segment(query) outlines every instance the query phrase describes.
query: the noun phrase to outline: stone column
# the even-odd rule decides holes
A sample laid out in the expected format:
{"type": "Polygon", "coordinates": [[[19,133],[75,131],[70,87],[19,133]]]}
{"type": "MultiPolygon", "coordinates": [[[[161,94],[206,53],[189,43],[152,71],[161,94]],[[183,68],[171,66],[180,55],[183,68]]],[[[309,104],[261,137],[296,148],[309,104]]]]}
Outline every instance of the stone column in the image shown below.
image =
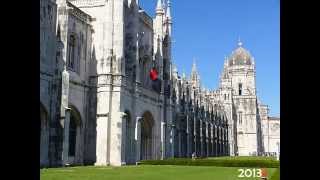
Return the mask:
{"type": "Polygon", "coordinates": [[[220,140],[219,127],[217,127],[217,156],[220,156],[220,140]]]}
{"type": "Polygon", "coordinates": [[[224,128],[222,128],[222,155],[225,155],[225,135],[224,128]]]}
{"type": "Polygon", "coordinates": [[[226,126],[225,131],[225,155],[226,155],[230,154],[228,152],[228,130],[226,126]]]}
{"type": "Polygon", "coordinates": [[[226,152],[226,141],[225,134],[225,130],[223,127],[223,138],[222,136],[223,140],[223,149],[222,147],[223,151],[222,149],[223,155],[227,155],[225,154],[226,152]]]}
{"type": "Polygon", "coordinates": [[[191,156],[190,155],[190,131],[189,127],[190,129],[189,125],[190,127],[189,116],[188,114],[186,117],[187,124],[186,135],[187,136],[186,139],[187,143],[186,141],[187,145],[187,157],[191,156]]]}
{"type": "Polygon", "coordinates": [[[194,144],[194,151],[196,154],[197,156],[197,150],[198,152],[197,145],[197,127],[195,112],[193,117],[194,123],[194,128],[193,126],[194,130],[193,128],[194,134],[193,140],[194,144]]]}
{"type": "Polygon", "coordinates": [[[135,133],[136,149],[136,162],[137,164],[140,160],[141,152],[141,123],[142,117],[138,117],[136,118],[135,129],[135,133]]]}
{"type": "Polygon", "coordinates": [[[218,129],[216,125],[214,129],[215,131],[215,136],[214,141],[215,143],[214,148],[215,152],[215,156],[218,156],[218,129]]]}
{"type": "Polygon", "coordinates": [[[103,166],[108,165],[107,153],[108,153],[107,139],[108,135],[108,115],[107,113],[105,114],[97,114],[97,129],[96,152],[96,157],[97,157],[95,165],[100,166],[105,165],[103,166]]]}
{"type": "Polygon", "coordinates": [[[63,165],[69,164],[68,163],[69,147],[69,133],[70,117],[70,109],[68,108],[66,108],[65,112],[65,116],[63,126],[63,146],[62,157],[62,161],[63,165]]]}
{"type": "Polygon", "coordinates": [[[203,138],[204,138],[203,135],[203,122],[204,121],[200,120],[200,153],[202,157],[204,155],[204,151],[203,138]]]}
{"type": "Polygon", "coordinates": [[[208,126],[208,122],[206,122],[206,139],[205,137],[206,143],[206,155],[208,158],[209,154],[209,137],[208,126]]]}
{"type": "Polygon", "coordinates": [[[165,139],[166,127],[166,123],[162,121],[161,124],[161,159],[163,160],[165,157],[166,152],[165,151],[165,143],[166,145],[165,139]]]}
{"type": "Polygon", "coordinates": [[[181,144],[182,139],[181,141],[182,136],[181,135],[182,131],[180,128],[178,131],[178,147],[179,145],[178,151],[179,149],[178,156],[181,157],[182,155],[182,145],[181,147],[182,143],[181,144]]]}
{"type": "Polygon", "coordinates": [[[214,133],[213,129],[214,127],[212,123],[211,124],[211,129],[210,127],[211,135],[211,147],[212,145],[211,152],[211,156],[214,156],[214,133]]]}
{"type": "Polygon", "coordinates": [[[129,153],[125,150],[127,150],[126,145],[130,142],[127,142],[127,127],[126,129],[127,125],[127,115],[126,113],[122,113],[122,133],[121,137],[122,135],[121,142],[122,140],[121,145],[122,143],[121,152],[121,165],[125,165],[127,164],[126,153],[129,153]]]}
{"type": "Polygon", "coordinates": [[[170,136],[171,150],[171,157],[174,157],[174,151],[175,147],[174,144],[175,138],[174,140],[175,132],[175,125],[172,124],[171,127],[170,136]]]}
{"type": "Polygon", "coordinates": [[[219,155],[222,156],[223,154],[223,133],[221,127],[219,127],[219,133],[220,131],[219,136],[219,143],[220,141],[219,146],[220,144],[219,149],[219,155]]]}
{"type": "Polygon", "coordinates": [[[139,59],[140,58],[139,51],[139,45],[140,47],[139,43],[140,35],[137,31],[136,38],[136,60],[135,65],[136,63],[135,69],[136,73],[136,77],[135,82],[136,80],[136,86],[140,85],[141,81],[140,83],[140,74],[139,59]]]}
{"type": "Polygon", "coordinates": [[[223,132],[221,127],[219,128],[220,136],[219,135],[220,139],[219,137],[220,143],[219,142],[220,145],[220,151],[219,155],[222,156],[223,154],[223,132]]]}
{"type": "Polygon", "coordinates": [[[230,156],[234,156],[235,155],[234,150],[234,138],[232,134],[233,134],[232,131],[233,126],[232,124],[228,124],[227,130],[228,136],[227,134],[228,148],[228,153],[230,156]]]}

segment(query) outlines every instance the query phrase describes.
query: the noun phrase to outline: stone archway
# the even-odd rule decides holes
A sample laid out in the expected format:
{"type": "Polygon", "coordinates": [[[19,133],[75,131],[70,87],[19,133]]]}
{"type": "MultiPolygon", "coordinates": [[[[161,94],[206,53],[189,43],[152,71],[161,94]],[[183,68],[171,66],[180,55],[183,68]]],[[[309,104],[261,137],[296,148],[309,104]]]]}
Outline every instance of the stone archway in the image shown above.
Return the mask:
{"type": "Polygon", "coordinates": [[[70,164],[74,164],[77,163],[80,150],[79,147],[81,139],[80,136],[81,120],[81,116],[79,112],[74,106],[70,106],[70,120],[68,136],[69,136],[68,140],[68,156],[69,162],[70,164]]]}
{"type": "Polygon", "coordinates": [[[141,149],[140,158],[142,160],[148,160],[153,159],[153,154],[152,156],[153,148],[153,132],[154,120],[152,114],[149,112],[145,112],[142,117],[141,128],[141,146],[140,151],[141,149]]]}
{"type": "Polygon", "coordinates": [[[125,135],[125,143],[124,141],[125,149],[125,160],[126,164],[132,164],[135,162],[134,151],[135,151],[134,146],[134,126],[132,120],[131,114],[129,111],[125,111],[126,117],[125,115],[126,120],[125,135]]]}
{"type": "Polygon", "coordinates": [[[39,139],[40,143],[40,166],[44,166],[48,165],[48,157],[49,141],[48,120],[48,113],[46,109],[40,101],[40,135],[39,139]]]}

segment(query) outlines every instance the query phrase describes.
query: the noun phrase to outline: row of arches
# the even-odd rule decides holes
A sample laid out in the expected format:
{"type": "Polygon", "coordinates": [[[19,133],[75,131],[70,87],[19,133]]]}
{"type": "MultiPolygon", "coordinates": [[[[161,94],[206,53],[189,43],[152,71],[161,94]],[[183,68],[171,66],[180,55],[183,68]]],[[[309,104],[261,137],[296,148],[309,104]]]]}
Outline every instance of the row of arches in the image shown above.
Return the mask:
{"type": "Polygon", "coordinates": [[[207,112],[200,108],[194,108],[194,110],[186,107],[180,109],[177,113],[176,122],[176,145],[179,147],[175,149],[175,157],[191,157],[194,152],[197,157],[222,156],[226,156],[230,154],[229,150],[228,127],[227,121],[225,116],[220,114],[216,112],[207,112]]]}
{"type": "Polygon", "coordinates": [[[218,127],[214,125],[200,121],[200,122],[192,128],[190,132],[183,128],[177,128],[176,139],[176,143],[179,147],[175,149],[175,157],[191,157],[193,152],[198,157],[225,156],[230,154],[228,149],[229,144],[227,134],[228,133],[226,128],[218,127]]]}
{"type": "MultiPolygon", "coordinates": [[[[67,163],[71,164],[75,164],[78,161],[79,157],[78,157],[81,151],[80,146],[81,138],[80,134],[82,125],[81,122],[82,122],[80,113],[79,112],[74,106],[70,106],[70,116],[69,121],[69,125],[64,127],[68,127],[68,128],[63,135],[64,136],[68,136],[68,138],[62,138],[65,139],[69,139],[67,140],[69,141],[64,143],[68,144],[67,149],[68,149],[67,154],[67,163]]],[[[50,120],[50,115],[42,103],[40,101],[40,143],[39,141],[40,147],[40,166],[46,166],[50,163],[49,156],[49,147],[50,133],[49,131],[50,127],[50,123],[53,124],[50,120]]]]}
{"type": "Polygon", "coordinates": [[[141,117],[141,120],[139,121],[140,125],[140,129],[139,134],[140,132],[139,144],[135,138],[135,133],[137,127],[136,124],[138,120],[133,118],[133,117],[129,111],[125,111],[126,117],[126,125],[124,133],[125,133],[124,146],[125,144],[125,160],[126,164],[133,164],[140,160],[148,160],[156,158],[154,153],[155,147],[155,121],[153,115],[148,111],[144,112],[141,117]],[[137,153],[140,157],[136,157],[137,153]],[[137,150],[140,152],[138,154],[137,150]],[[137,148],[137,146],[141,147],[137,148]]]}

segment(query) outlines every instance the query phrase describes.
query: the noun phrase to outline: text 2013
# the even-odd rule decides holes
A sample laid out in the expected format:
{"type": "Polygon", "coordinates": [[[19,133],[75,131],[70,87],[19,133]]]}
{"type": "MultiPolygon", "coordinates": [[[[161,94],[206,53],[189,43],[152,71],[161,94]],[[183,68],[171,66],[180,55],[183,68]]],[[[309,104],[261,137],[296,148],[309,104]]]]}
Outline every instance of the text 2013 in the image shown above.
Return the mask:
{"type": "Polygon", "coordinates": [[[238,177],[241,178],[251,178],[262,177],[266,177],[267,175],[267,170],[265,169],[259,169],[256,168],[252,169],[238,169],[239,174],[238,177]]]}

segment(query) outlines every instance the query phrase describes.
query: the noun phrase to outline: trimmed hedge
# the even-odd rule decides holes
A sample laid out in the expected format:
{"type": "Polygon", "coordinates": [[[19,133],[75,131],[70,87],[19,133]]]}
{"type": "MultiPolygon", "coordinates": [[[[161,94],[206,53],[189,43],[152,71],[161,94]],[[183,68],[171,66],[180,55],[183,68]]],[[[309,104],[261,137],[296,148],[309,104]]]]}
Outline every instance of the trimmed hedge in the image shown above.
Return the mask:
{"type": "Polygon", "coordinates": [[[144,160],[139,163],[141,165],[173,165],[194,166],[210,166],[231,167],[246,167],[267,168],[278,168],[280,165],[279,161],[270,159],[249,159],[251,158],[245,159],[218,159],[220,158],[214,159],[196,159],[194,160],[190,159],[179,158],[175,159],[157,160],[144,160]]]}

